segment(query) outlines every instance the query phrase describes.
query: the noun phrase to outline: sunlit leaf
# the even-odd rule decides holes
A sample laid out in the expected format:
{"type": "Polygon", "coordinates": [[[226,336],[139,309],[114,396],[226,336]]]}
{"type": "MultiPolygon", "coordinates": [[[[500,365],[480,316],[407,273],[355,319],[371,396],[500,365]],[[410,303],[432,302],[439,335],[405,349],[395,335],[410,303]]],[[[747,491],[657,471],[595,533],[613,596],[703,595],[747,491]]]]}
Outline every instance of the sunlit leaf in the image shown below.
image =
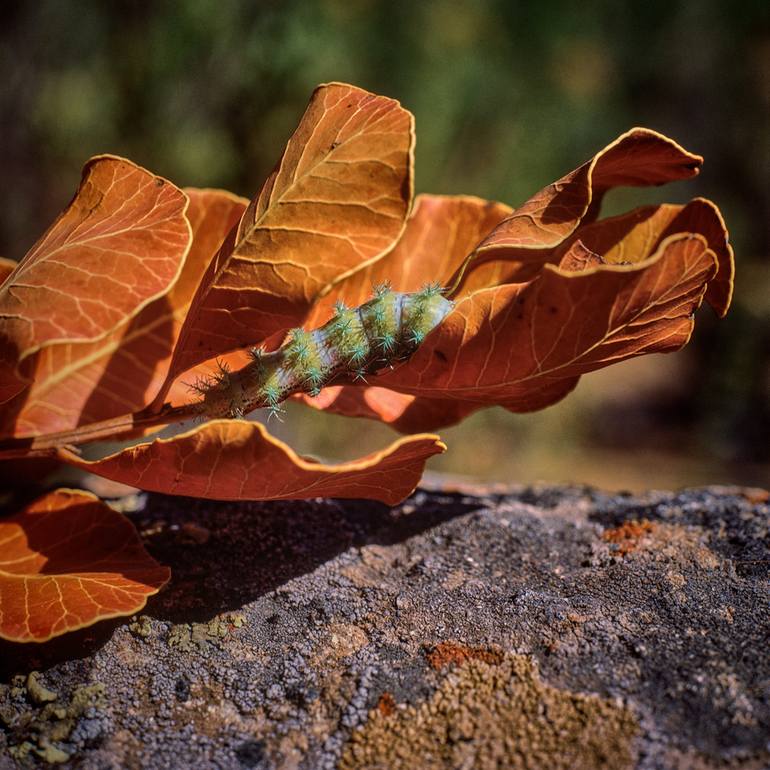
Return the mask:
{"type": "MultiPolygon", "coordinates": [[[[594,222],[602,195],[613,186],[658,184],[696,174],[701,159],[656,132],[637,128],[620,137],[587,163],[545,189],[510,214],[503,206],[474,199],[422,196],[396,250],[375,265],[339,284],[314,310],[311,320],[325,320],[335,299],[360,301],[366,296],[368,272],[375,281],[387,278],[388,268],[395,276],[394,289],[414,289],[433,279],[445,284],[463,262],[462,249],[469,255],[457,294],[458,308],[426,342],[425,349],[396,372],[368,378],[373,387],[351,385],[328,390],[316,398],[297,396],[308,405],[340,414],[378,419],[401,431],[432,430],[458,422],[478,408],[498,403],[519,412],[543,408],[566,396],[576,385],[580,374],[557,366],[558,375],[546,374],[524,380],[509,392],[502,386],[495,397],[470,383],[497,356],[507,356],[510,371],[527,364],[526,350],[570,332],[561,330],[565,323],[576,325],[613,301],[612,293],[619,287],[600,278],[573,298],[568,316],[559,311],[536,321],[529,314],[537,308],[533,302],[515,312],[503,329],[497,330],[490,317],[499,314],[498,305],[535,294],[542,298],[541,286],[521,284],[534,278],[552,290],[571,273],[605,265],[638,264],[648,260],[667,237],[678,233],[703,235],[717,260],[717,272],[700,271],[707,298],[719,315],[726,314],[732,292],[734,262],[722,216],[712,202],[697,198],[686,205],[647,206],[623,216],[594,222]],[[455,379],[431,388],[425,384],[448,366],[442,357],[464,376],[469,388],[461,392],[455,379]],[[546,264],[559,265],[564,275],[537,276],[546,264]],[[480,290],[483,295],[466,319],[470,295],[480,290]],[[407,263],[408,282],[403,280],[397,264],[407,263]],[[442,347],[430,345],[454,328],[442,347]],[[488,291],[503,287],[506,301],[488,291]],[[489,222],[487,212],[500,219],[489,222]]],[[[679,279],[674,271],[661,276],[660,295],[679,279]]],[[[663,343],[648,336],[649,347],[635,351],[633,356],[658,349],[663,343]]],[[[673,344],[673,337],[662,349],[675,349],[686,340],[673,344]]]]}
{"type": "Polygon", "coordinates": [[[8,278],[17,265],[16,261],[2,257],[0,257],[0,286],[8,278]]]}
{"type": "Polygon", "coordinates": [[[190,244],[190,226],[184,214],[188,201],[184,193],[172,184],[124,159],[103,155],[90,160],[84,168],[81,184],[72,202],[14,270],[0,288],[0,403],[12,398],[31,378],[30,373],[20,371],[25,361],[37,351],[55,343],[94,341],[104,336],[168,290],[178,276],[190,244]]]}
{"type": "Polygon", "coordinates": [[[238,420],[214,420],[170,439],[160,439],[128,448],[101,460],[86,462],[65,449],[59,453],[62,460],[110,479],[151,491],[209,499],[234,500],[302,499],[316,497],[367,498],[393,505],[407,497],[417,486],[428,457],[446,450],[436,435],[416,435],[399,440],[386,449],[355,461],[332,465],[310,462],[300,457],[290,448],[270,435],[261,424],[238,420]]]}
{"type": "Polygon", "coordinates": [[[633,264],[647,259],[665,238],[676,233],[698,233],[706,239],[718,262],[718,271],[708,286],[706,298],[721,318],[726,314],[732,298],[734,274],[734,259],[724,221],[717,207],[709,200],[697,198],[684,205],[666,204],[642,207],[622,215],[598,221],[580,228],[555,253],[558,262],[565,268],[565,259],[573,260],[580,249],[587,249],[607,264],[633,264]]]}
{"type": "Polygon", "coordinates": [[[71,429],[77,426],[140,410],[152,400],[166,377],[174,345],[193,295],[202,276],[225,237],[244,211],[248,201],[224,191],[189,189],[184,190],[191,200],[187,213],[192,227],[193,240],[180,277],[168,293],[149,304],[137,315],[95,342],[61,343],[48,346],[36,354],[34,384],[0,409],[0,424],[7,435],[26,436],[71,429]]]}
{"type": "MultiPolygon", "coordinates": [[[[420,195],[416,199],[414,209],[407,222],[406,229],[394,249],[386,256],[341,282],[324,298],[317,302],[305,324],[306,329],[318,326],[331,316],[334,303],[341,300],[350,306],[358,306],[372,296],[373,286],[388,282],[395,291],[415,291],[427,284],[437,282],[445,285],[467,255],[473,251],[491,230],[510,214],[510,208],[501,204],[469,196],[420,195]]],[[[484,285],[496,285],[494,273],[486,272],[480,278],[484,285]]]]}
{"type": "MultiPolygon", "coordinates": [[[[461,300],[442,324],[430,335],[408,363],[369,380],[377,387],[348,387],[324,390],[316,400],[302,397],[309,405],[335,413],[381,420],[402,431],[434,429],[456,423],[480,407],[500,405],[517,412],[539,410],[565,397],[575,386],[582,374],[633,356],[675,350],[687,343],[694,324],[693,316],[717,270],[717,260],[703,236],[684,233],[670,236],[655,253],[636,265],[602,264],[577,271],[547,264],[536,279],[526,284],[508,284],[475,292],[461,300]]],[[[563,258],[568,263],[575,257],[573,250],[563,258]]]]}
{"type": "Polygon", "coordinates": [[[333,84],[318,87],[282,158],[205,275],[188,314],[173,365],[174,375],[218,354],[264,340],[301,322],[314,301],[340,278],[374,260],[391,248],[403,229],[412,198],[413,117],[394,100],[372,94],[349,85],[333,84]]]}
{"type": "Polygon", "coordinates": [[[408,365],[379,377],[376,384],[416,395],[502,405],[517,412],[541,408],[563,396],[581,374],[636,355],[679,349],[689,338],[694,322],[692,317],[717,269],[716,258],[701,235],[683,234],[668,237],[655,254],[637,265],[603,265],[572,273],[547,264],[536,279],[526,284],[500,286],[476,292],[458,302],[457,307],[426,340],[408,365]]]}
{"type": "Polygon", "coordinates": [[[0,638],[18,642],[42,642],[64,633],[91,625],[99,620],[136,613],[168,580],[171,573],[147,554],[131,522],[123,515],[111,509],[90,493],[61,489],[39,499],[14,516],[0,519],[0,638]]]}
{"type": "Polygon", "coordinates": [[[580,225],[592,222],[597,218],[603,196],[610,189],[621,186],[651,186],[688,178],[697,174],[704,159],[685,150],[672,140],[650,129],[635,128],[622,135],[581,166],[545,188],[528,200],[492,231],[470,258],[470,263],[465,272],[466,281],[478,267],[489,261],[505,261],[508,267],[500,276],[500,282],[514,283],[529,280],[545,262],[554,262],[553,250],[571,236],[580,225]]]}
{"type": "Polygon", "coordinates": [[[401,433],[412,433],[434,430],[439,427],[448,427],[461,421],[485,405],[467,401],[419,397],[376,386],[327,386],[316,398],[301,393],[296,399],[317,410],[349,417],[367,418],[386,423],[401,433]]]}

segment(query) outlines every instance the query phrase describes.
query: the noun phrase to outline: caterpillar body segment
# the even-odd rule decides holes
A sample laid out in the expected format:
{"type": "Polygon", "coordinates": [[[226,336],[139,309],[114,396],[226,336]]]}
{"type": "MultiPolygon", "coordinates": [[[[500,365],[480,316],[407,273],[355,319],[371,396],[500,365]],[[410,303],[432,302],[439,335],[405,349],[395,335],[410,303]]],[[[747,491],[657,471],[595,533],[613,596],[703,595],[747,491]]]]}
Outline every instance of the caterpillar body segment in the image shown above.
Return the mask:
{"type": "Polygon", "coordinates": [[[454,306],[438,285],[430,285],[415,293],[394,292],[385,284],[375,288],[373,297],[359,307],[350,308],[343,303],[336,303],[334,316],[323,326],[315,330],[293,329],[282,347],[270,354],[256,348],[250,351],[252,360],[241,369],[232,372],[222,365],[218,374],[192,388],[202,395],[199,412],[208,417],[240,417],[258,408],[267,408],[275,417],[281,413],[280,403],[297,391],[317,395],[323,387],[337,381],[365,381],[366,376],[410,357],[430,332],[443,321],[454,306]]]}

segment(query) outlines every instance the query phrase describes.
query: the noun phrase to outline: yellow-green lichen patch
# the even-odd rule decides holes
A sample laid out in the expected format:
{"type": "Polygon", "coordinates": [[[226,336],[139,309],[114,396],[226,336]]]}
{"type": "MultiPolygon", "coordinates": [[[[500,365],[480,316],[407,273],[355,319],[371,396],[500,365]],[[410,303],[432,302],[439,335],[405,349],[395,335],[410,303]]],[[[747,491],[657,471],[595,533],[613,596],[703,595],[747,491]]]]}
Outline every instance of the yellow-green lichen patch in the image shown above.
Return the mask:
{"type": "Polygon", "coordinates": [[[146,639],[150,637],[152,633],[152,620],[147,616],[143,615],[132,620],[129,625],[129,630],[134,636],[142,639],[146,639]]]}
{"type": "Polygon", "coordinates": [[[57,693],[46,688],[40,681],[38,672],[33,671],[28,674],[26,685],[29,696],[33,702],[39,704],[43,704],[57,700],[57,693]]]}
{"type": "MultiPolygon", "coordinates": [[[[8,708],[0,714],[0,722],[13,733],[24,739],[7,747],[8,754],[20,763],[30,763],[35,756],[48,764],[61,764],[70,760],[73,750],[69,742],[80,719],[88,712],[99,714],[107,708],[104,685],[98,682],[75,688],[68,701],[59,698],[58,694],[44,687],[40,682],[36,672],[31,672],[26,681],[26,696],[29,701],[43,707],[38,709],[8,708]]],[[[23,677],[14,677],[14,689],[22,687],[23,677]]]]}
{"type": "Polygon", "coordinates": [[[224,615],[217,617],[206,623],[181,624],[173,627],[169,635],[167,641],[169,647],[184,652],[205,649],[210,643],[220,647],[235,630],[242,627],[244,623],[244,616],[240,613],[225,613],[224,615]]]}
{"type": "Polygon", "coordinates": [[[340,770],[373,768],[437,770],[441,768],[472,767],[479,770],[494,768],[568,770],[622,770],[633,766],[635,755],[631,742],[638,731],[636,719],[628,709],[607,699],[553,688],[541,681],[536,664],[527,657],[508,654],[497,664],[472,658],[448,674],[431,698],[413,706],[396,708],[388,714],[381,709],[373,709],[366,724],[354,732],[344,749],[339,765],[340,770]]]}

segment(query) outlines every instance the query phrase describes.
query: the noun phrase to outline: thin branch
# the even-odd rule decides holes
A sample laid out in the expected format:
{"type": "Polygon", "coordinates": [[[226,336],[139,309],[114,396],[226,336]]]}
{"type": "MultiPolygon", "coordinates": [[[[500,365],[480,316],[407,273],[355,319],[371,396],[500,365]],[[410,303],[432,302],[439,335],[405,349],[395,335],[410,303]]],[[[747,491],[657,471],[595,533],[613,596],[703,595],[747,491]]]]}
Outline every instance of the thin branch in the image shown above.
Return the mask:
{"type": "Polygon", "coordinates": [[[75,446],[119,436],[156,426],[166,425],[190,419],[200,414],[199,404],[192,404],[173,408],[167,403],[160,412],[153,414],[139,412],[81,426],[72,430],[33,437],[0,439],[0,459],[27,457],[54,456],[59,448],[70,445],[75,446]]]}

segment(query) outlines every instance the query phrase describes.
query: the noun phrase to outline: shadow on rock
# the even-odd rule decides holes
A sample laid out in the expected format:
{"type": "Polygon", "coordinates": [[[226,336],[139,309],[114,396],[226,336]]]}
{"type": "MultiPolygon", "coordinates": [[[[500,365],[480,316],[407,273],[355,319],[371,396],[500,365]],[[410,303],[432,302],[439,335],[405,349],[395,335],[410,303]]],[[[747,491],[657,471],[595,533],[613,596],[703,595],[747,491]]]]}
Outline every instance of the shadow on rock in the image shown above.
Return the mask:
{"type": "Polygon", "coordinates": [[[115,618],[100,622],[93,626],[68,633],[44,643],[28,643],[24,644],[0,641],[0,683],[6,683],[16,674],[26,674],[34,670],[43,670],[60,662],[84,660],[92,656],[108,642],[116,628],[126,622],[126,618],[115,618]]]}
{"type": "MultiPolygon", "coordinates": [[[[393,510],[382,504],[364,500],[330,500],[247,503],[220,502],[149,494],[144,509],[131,517],[140,531],[149,553],[172,569],[172,579],[162,593],[150,599],[142,614],[173,623],[206,622],[227,611],[236,610],[298,577],[312,571],[350,547],[376,543],[385,545],[398,542],[481,506],[480,500],[454,494],[430,495],[420,491],[393,510]]],[[[108,642],[116,628],[128,622],[128,618],[115,618],[40,644],[18,644],[0,641],[0,681],[7,682],[11,676],[93,656],[108,642]]]]}
{"type": "Polygon", "coordinates": [[[419,491],[398,508],[391,509],[379,503],[361,500],[329,500],[258,503],[231,503],[151,496],[139,522],[148,550],[162,563],[172,567],[172,580],[163,593],[150,602],[145,613],[160,620],[178,622],[205,622],[223,612],[237,609],[295,578],[310,572],[347,549],[373,543],[386,545],[402,541],[436,525],[479,508],[481,502],[456,495],[428,496],[419,491]]]}

